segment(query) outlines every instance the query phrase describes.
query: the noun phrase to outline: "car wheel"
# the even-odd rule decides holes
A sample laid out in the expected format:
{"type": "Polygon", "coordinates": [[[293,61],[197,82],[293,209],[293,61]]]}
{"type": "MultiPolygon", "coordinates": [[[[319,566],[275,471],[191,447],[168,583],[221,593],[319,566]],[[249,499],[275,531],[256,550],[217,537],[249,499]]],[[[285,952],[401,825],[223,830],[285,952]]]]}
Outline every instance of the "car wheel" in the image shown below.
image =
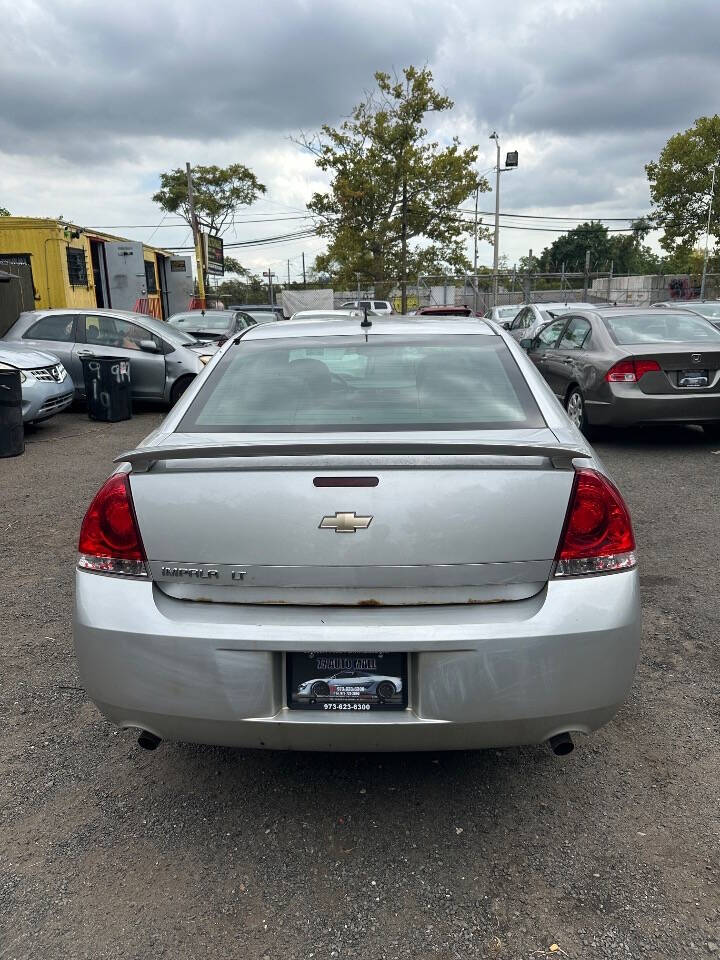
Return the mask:
{"type": "Polygon", "coordinates": [[[170,396],[170,407],[174,406],[191,383],[194,378],[193,376],[183,376],[176,381],[173,385],[170,396]]]}
{"type": "Polygon", "coordinates": [[[378,698],[382,700],[387,700],[394,696],[396,692],[394,684],[389,681],[382,681],[378,684],[377,691],[378,698]]]}
{"type": "Polygon", "coordinates": [[[327,697],[330,693],[329,685],[323,681],[316,681],[311,688],[311,694],[314,698],[327,697]]]}
{"type": "Polygon", "coordinates": [[[573,387],[568,394],[565,404],[566,411],[573,424],[587,436],[589,433],[589,426],[587,422],[584,400],[583,396],[579,388],[573,387]]]}

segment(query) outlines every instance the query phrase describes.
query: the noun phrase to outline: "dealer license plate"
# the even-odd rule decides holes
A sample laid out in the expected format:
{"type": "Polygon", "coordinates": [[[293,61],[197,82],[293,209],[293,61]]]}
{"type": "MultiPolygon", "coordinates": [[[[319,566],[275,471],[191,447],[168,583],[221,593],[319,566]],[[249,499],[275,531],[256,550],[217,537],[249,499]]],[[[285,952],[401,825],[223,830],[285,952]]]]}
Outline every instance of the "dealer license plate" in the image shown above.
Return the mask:
{"type": "Polygon", "coordinates": [[[354,713],[377,711],[402,710],[407,706],[407,655],[403,653],[362,653],[310,652],[310,653],[287,653],[287,700],[289,708],[354,713]]]}
{"type": "Polygon", "coordinates": [[[682,388],[698,388],[707,387],[709,382],[708,370],[699,370],[690,370],[680,371],[678,375],[678,385],[682,388]]]}

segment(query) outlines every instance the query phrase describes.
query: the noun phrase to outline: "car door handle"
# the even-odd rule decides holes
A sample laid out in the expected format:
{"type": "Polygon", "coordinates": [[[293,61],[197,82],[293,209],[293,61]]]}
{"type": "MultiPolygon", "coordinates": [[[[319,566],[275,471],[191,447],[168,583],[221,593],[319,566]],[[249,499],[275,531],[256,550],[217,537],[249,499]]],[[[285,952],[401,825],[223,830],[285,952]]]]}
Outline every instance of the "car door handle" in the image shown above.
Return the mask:
{"type": "Polygon", "coordinates": [[[81,358],[93,358],[97,355],[93,353],[88,351],[84,351],[86,352],[79,352],[78,355],[81,358]]]}

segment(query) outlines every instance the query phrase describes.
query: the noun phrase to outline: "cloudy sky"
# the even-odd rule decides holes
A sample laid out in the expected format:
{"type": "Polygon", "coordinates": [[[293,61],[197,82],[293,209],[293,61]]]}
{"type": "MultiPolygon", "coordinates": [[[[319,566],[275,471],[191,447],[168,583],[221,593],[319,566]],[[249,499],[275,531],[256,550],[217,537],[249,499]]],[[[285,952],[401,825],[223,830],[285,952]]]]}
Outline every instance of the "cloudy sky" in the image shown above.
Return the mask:
{"type": "MultiPolygon", "coordinates": [[[[479,0],[267,0],[263,4],[236,0],[194,3],[189,0],[129,0],[111,5],[75,0],[0,0],[3,41],[0,59],[0,205],[19,215],[58,216],[160,245],[188,244],[188,229],[163,216],[151,200],[160,172],[190,163],[246,163],[269,188],[266,197],[246,211],[225,236],[226,243],[272,237],[303,229],[306,199],[326,181],[291,137],[340,121],[371,85],[373,72],[427,63],[455,106],[434,131],[441,140],[457,134],[465,144],[480,144],[479,171],[490,174],[495,150],[488,133],[497,128],[503,150],[519,149],[520,169],[503,176],[501,207],[506,214],[538,214],[538,220],[504,219],[500,250],[513,262],[531,248],[538,252],[558,234],[536,228],[563,225],[540,217],[615,218],[640,215],[650,207],[643,164],[655,158],[670,134],[690,126],[698,116],[717,112],[720,83],[720,2],[714,0],[516,0],[510,4],[479,0]]],[[[251,269],[272,269],[296,279],[303,250],[310,261],[323,245],[313,238],[243,249],[238,256],[251,269]]],[[[490,265],[493,249],[483,242],[479,261],[490,265]]],[[[494,194],[481,195],[481,209],[494,210],[494,194]]]]}

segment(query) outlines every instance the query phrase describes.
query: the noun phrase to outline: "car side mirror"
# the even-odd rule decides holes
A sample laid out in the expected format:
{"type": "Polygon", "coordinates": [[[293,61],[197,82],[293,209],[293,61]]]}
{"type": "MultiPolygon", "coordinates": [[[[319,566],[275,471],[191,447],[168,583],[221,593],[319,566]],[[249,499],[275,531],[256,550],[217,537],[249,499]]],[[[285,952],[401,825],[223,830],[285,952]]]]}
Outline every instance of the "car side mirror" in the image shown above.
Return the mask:
{"type": "Polygon", "coordinates": [[[142,340],[139,344],[140,350],[145,352],[154,353],[159,353],[160,349],[154,340],[142,340]]]}
{"type": "Polygon", "coordinates": [[[503,329],[508,330],[510,330],[512,323],[512,321],[503,321],[501,325],[503,329]]]}
{"type": "Polygon", "coordinates": [[[534,346],[535,342],[534,338],[524,338],[519,341],[521,347],[527,351],[531,349],[534,346]]]}

